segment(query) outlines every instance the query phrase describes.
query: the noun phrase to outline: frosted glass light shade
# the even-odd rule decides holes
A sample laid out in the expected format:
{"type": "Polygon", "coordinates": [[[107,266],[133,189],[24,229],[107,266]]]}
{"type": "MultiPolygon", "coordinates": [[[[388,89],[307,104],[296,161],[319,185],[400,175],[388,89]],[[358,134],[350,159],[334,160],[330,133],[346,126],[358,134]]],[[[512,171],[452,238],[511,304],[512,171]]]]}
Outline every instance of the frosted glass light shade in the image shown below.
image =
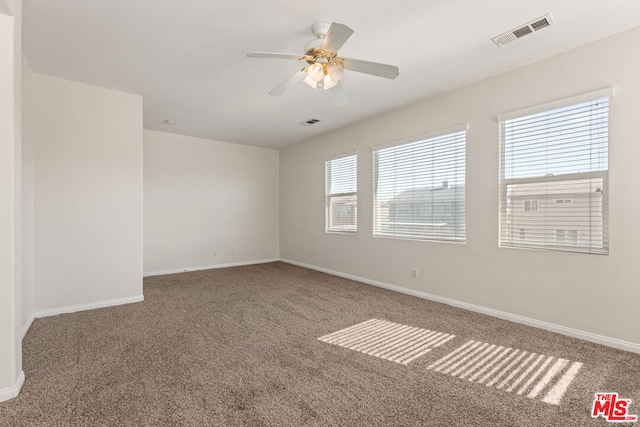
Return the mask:
{"type": "Polygon", "coordinates": [[[334,87],[338,84],[338,82],[333,80],[329,74],[328,74],[324,77],[323,82],[323,87],[325,91],[334,87]]]}
{"type": "Polygon", "coordinates": [[[323,67],[320,63],[315,63],[307,67],[307,77],[316,82],[318,82],[322,80],[324,76],[324,72],[323,67]]]}
{"type": "Polygon", "coordinates": [[[303,84],[304,83],[315,89],[317,88],[318,82],[315,81],[309,78],[308,74],[303,80],[303,84]]]}
{"type": "Polygon", "coordinates": [[[327,69],[327,73],[331,78],[332,81],[336,83],[340,81],[344,73],[344,69],[342,66],[334,64],[330,64],[327,69]]]}

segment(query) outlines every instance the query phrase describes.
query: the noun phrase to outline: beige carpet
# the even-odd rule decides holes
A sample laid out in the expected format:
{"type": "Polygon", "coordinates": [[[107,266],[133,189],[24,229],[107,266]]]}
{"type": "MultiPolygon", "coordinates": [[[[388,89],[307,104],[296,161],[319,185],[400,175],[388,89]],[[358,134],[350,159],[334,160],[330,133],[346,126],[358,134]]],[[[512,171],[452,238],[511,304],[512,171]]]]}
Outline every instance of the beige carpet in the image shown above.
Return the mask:
{"type": "Polygon", "coordinates": [[[602,418],[592,419],[591,410],[595,392],[617,392],[621,398],[630,398],[629,414],[640,414],[640,356],[316,272],[282,263],[260,265],[145,278],[145,302],[35,320],[25,339],[23,362],[26,380],[20,397],[0,404],[0,426],[495,426],[589,426],[612,425],[602,418]]]}

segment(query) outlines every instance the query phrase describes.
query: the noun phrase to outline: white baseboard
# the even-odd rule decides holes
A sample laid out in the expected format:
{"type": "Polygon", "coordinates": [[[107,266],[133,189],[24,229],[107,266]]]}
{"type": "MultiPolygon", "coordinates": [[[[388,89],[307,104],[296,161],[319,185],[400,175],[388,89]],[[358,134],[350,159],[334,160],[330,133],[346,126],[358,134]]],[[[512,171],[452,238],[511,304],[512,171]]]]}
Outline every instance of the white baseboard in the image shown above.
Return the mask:
{"type": "Polygon", "coordinates": [[[206,270],[250,265],[261,264],[280,261],[280,259],[276,258],[274,259],[270,259],[247,261],[231,263],[210,265],[207,266],[189,267],[167,270],[151,272],[144,273],[143,277],[147,277],[171,274],[188,272],[206,270]]]}
{"type": "Polygon", "coordinates": [[[108,307],[132,303],[144,301],[144,295],[139,295],[137,296],[109,300],[105,300],[92,303],[82,304],[44,310],[39,311],[35,313],[35,318],[47,317],[56,315],[88,310],[108,307]]]}
{"type": "Polygon", "coordinates": [[[17,397],[23,385],[25,380],[25,376],[23,371],[21,371],[16,383],[16,384],[8,388],[0,389],[0,402],[1,402],[17,397]]]}
{"type": "Polygon", "coordinates": [[[280,261],[294,265],[318,271],[390,290],[449,305],[514,322],[558,333],[591,342],[631,352],[640,353],[640,344],[617,339],[551,323],[530,318],[464,302],[381,282],[349,274],[339,272],[287,259],[281,259],[280,261]]]}
{"type": "Polygon", "coordinates": [[[29,319],[25,323],[22,328],[22,339],[24,340],[25,337],[33,322],[35,318],[34,314],[33,316],[32,314],[29,319]]]}

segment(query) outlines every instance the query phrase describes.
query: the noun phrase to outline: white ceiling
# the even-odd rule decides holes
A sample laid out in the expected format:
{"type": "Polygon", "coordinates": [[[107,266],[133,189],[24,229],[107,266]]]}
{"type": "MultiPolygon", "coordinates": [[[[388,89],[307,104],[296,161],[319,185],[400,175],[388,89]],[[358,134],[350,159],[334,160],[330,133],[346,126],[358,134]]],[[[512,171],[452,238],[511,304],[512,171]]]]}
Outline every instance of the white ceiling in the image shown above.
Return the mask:
{"type": "Polygon", "coordinates": [[[23,0],[23,47],[34,72],[142,95],[144,100],[144,128],[277,149],[293,144],[435,94],[450,90],[640,25],[640,0],[333,0],[317,1],[285,0],[23,0]],[[246,58],[246,53],[255,50],[303,54],[305,44],[313,39],[309,26],[319,21],[344,23],[356,31],[339,52],[340,56],[398,65],[400,75],[395,81],[347,71],[342,81],[352,100],[348,105],[336,108],[329,93],[313,89],[301,83],[281,97],[270,97],[267,92],[300,68],[301,64],[290,60],[246,58]],[[490,38],[550,13],[557,24],[504,47],[497,47],[490,38]],[[298,124],[313,117],[322,120],[310,128],[298,124]],[[176,121],[175,127],[161,123],[167,118],[176,121]]]}

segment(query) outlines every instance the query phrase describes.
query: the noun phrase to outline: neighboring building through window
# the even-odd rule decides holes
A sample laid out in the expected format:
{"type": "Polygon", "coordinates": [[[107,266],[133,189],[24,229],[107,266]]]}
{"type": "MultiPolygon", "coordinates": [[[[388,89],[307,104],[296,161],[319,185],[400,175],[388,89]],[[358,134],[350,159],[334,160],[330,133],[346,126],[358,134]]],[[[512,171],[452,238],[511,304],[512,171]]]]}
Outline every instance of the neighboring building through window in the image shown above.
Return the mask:
{"type": "Polygon", "coordinates": [[[465,190],[465,173],[466,131],[464,126],[432,136],[428,136],[406,142],[374,149],[374,214],[373,235],[377,237],[387,237],[422,240],[465,242],[466,237],[465,190]]]}
{"type": "Polygon", "coordinates": [[[325,232],[357,232],[357,154],[353,154],[329,160],[325,162],[325,232]]]}
{"type": "Polygon", "coordinates": [[[500,118],[501,144],[500,216],[500,247],[522,247],[564,250],[603,254],[608,254],[608,149],[609,93],[598,92],[579,99],[568,100],[563,106],[543,107],[532,113],[513,113],[500,118]]]}

